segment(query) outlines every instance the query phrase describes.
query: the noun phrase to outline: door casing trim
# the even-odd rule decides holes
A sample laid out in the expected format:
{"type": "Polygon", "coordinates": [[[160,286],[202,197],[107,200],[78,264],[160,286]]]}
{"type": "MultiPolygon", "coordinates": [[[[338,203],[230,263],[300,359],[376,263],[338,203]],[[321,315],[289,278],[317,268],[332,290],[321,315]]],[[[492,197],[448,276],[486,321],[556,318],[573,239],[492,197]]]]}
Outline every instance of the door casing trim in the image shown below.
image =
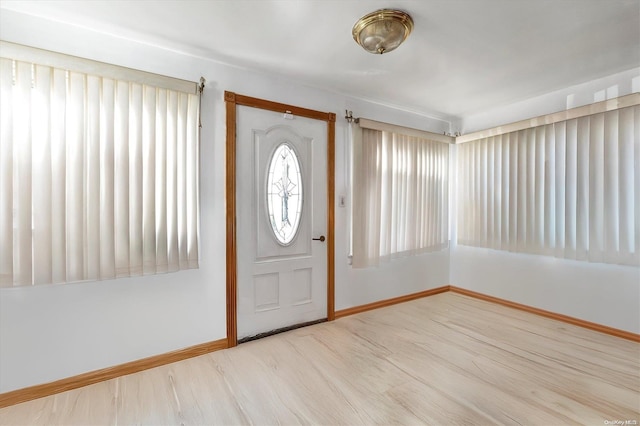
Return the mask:
{"type": "Polygon", "coordinates": [[[335,130],[336,114],[323,112],[251,97],[225,91],[224,96],[226,108],[226,278],[227,347],[233,347],[237,345],[237,251],[236,230],[237,226],[236,213],[236,146],[237,106],[244,106],[262,109],[282,113],[289,113],[294,115],[327,122],[327,234],[326,238],[327,256],[327,320],[332,322],[335,318],[335,242],[334,217],[335,199],[335,130]]]}

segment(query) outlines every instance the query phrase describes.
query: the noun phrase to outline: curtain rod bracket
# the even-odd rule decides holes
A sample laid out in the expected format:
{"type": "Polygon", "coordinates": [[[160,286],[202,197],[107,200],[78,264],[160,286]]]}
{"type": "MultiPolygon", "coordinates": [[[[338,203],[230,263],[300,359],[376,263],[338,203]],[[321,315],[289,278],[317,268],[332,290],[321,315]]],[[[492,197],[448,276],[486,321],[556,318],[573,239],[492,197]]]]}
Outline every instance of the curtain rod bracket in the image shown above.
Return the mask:
{"type": "Polygon", "coordinates": [[[202,98],[206,80],[203,76],[201,76],[197,88],[198,94],[199,92],[198,100],[199,104],[198,113],[198,128],[201,129],[202,127],[202,121],[201,117],[202,117],[201,111],[202,107],[202,98]]]}
{"type": "Polygon", "coordinates": [[[345,110],[345,118],[349,124],[350,123],[354,122],[358,124],[359,120],[358,118],[354,118],[353,115],[352,111],[345,110]]]}

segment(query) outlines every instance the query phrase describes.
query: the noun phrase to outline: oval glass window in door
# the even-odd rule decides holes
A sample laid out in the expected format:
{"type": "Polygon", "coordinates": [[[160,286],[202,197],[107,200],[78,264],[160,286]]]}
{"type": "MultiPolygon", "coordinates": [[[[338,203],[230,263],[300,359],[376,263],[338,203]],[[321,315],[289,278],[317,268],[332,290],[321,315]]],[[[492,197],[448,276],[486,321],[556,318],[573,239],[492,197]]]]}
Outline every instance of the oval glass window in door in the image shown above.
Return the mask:
{"type": "Polygon", "coordinates": [[[297,233],[302,212],[303,198],[301,166],[294,150],[288,143],[284,142],[277,146],[270,160],[267,179],[267,209],[272,230],[278,243],[285,246],[291,244],[297,233]]]}

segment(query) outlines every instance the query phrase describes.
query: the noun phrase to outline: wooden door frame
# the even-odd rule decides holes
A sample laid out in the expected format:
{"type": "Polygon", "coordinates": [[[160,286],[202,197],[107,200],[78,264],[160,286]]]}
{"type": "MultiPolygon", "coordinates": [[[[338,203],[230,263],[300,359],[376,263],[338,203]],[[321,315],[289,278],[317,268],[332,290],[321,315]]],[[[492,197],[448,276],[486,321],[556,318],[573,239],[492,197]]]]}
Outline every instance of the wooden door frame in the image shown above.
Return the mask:
{"type": "Polygon", "coordinates": [[[330,322],[335,319],[335,280],[334,265],[335,249],[334,234],[335,182],[335,130],[336,114],[323,112],[270,101],[237,94],[233,92],[225,91],[224,96],[226,107],[226,277],[227,343],[229,348],[237,345],[237,252],[236,229],[237,225],[236,210],[236,146],[237,106],[245,106],[283,113],[290,113],[294,115],[327,122],[327,234],[326,238],[327,252],[327,318],[330,322]]]}

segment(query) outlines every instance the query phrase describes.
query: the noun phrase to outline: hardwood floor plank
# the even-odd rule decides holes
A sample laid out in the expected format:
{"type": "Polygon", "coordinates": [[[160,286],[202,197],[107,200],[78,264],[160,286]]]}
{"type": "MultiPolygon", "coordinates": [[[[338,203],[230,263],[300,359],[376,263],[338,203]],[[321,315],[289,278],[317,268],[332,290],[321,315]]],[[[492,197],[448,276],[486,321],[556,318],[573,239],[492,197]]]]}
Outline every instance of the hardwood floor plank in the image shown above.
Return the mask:
{"type": "Polygon", "coordinates": [[[386,393],[403,409],[410,412],[420,419],[419,424],[438,425],[468,425],[491,424],[493,423],[491,419],[471,408],[464,405],[460,405],[458,401],[434,386],[417,381],[413,381],[392,389],[386,393]]]}
{"type": "Polygon", "coordinates": [[[384,424],[524,424],[528,425],[585,424],[601,425],[616,420],[640,422],[640,344],[452,292],[357,314],[296,330],[74,390],[0,409],[0,425],[87,425],[174,424],[187,425],[338,424],[361,425],[384,424]]]}

